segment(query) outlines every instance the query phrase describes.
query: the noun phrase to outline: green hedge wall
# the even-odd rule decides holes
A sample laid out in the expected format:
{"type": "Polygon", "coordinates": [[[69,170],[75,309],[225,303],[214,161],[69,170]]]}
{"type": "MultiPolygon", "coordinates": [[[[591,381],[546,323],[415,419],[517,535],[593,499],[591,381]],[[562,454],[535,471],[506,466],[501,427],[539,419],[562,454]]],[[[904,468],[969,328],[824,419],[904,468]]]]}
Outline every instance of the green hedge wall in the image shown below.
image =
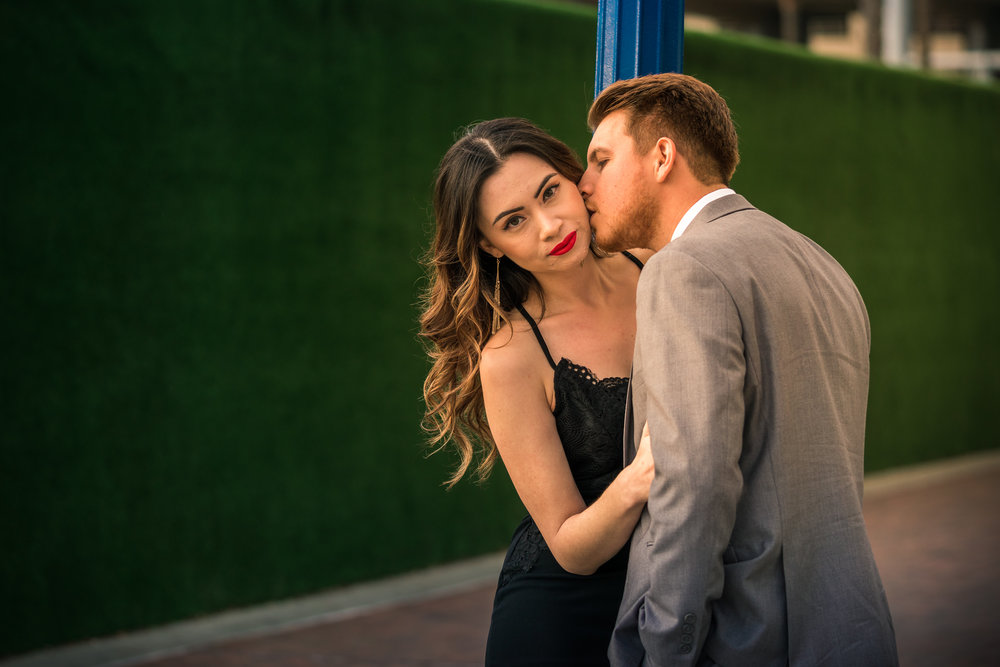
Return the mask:
{"type": "MultiPolygon", "coordinates": [[[[593,92],[594,10],[572,6],[489,1],[177,0],[158,2],[40,0],[0,4],[0,299],[3,382],[0,479],[0,656],[355,582],[502,548],[522,509],[501,471],[485,489],[467,483],[448,493],[440,486],[453,459],[423,456],[420,387],[427,365],[416,337],[416,303],[423,278],[417,260],[429,240],[432,171],[460,125],[505,114],[530,117],[583,152],[589,136],[583,119],[593,92]]],[[[744,158],[734,185],[754,202],[825,244],[855,276],[872,312],[874,343],[868,462],[871,470],[996,445],[997,363],[997,217],[987,200],[1000,159],[998,91],[823,60],[753,42],[688,34],[685,69],[711,82],[729,99],[741,131],[744,158]]]]}

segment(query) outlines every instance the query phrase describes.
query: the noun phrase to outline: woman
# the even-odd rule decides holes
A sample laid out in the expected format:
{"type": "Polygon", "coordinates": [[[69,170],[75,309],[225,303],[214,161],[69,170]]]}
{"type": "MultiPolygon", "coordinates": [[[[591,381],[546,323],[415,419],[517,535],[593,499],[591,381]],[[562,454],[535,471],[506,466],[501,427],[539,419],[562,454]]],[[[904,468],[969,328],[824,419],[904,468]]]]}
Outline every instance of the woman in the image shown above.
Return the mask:
{"type": "Polygon", "coordinates": [[[606,653],[623,589],[629,538],[647,497],[652,475],[652,460],[645,441],[635,462],[622,469],[622,434],[626,393],[635,335],[635,288],[646,251],[609,256],[592,247],[588,212],[576,187],[583,170],[575,154],[565,145],[523,119],[505,118],[474,124],[448,151],[440,164],[434,195],[436,234],[428,262],[432,276],[421,321],[434,363],[423,388],[427,407],[425,425],[438,449],[453,441],[462,460],[450,482],[453,486],[475,462],[480,479],[487,477],[499,454],[529,514],[516,529],[500,574],[487,645],[486,664],[608,665],[606,653]]]}

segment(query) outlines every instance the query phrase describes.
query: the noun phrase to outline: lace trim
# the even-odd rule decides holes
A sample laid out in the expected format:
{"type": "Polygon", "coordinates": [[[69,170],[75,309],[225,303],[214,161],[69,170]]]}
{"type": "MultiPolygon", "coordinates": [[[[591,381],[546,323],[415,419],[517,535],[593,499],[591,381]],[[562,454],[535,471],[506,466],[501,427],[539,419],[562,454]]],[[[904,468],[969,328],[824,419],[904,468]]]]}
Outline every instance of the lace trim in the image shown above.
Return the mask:
{"type": "Polygon", "coordinates": [[[598,378],[588,367],[574,363],[566,358],[562,358],[560,364],[565,364],[568,370],[591,385],[609,389],[613,389],[627,384],[630,378],[626,377],[616,377],[598,378]]]}
{"type": "MultiPolygon", "coordinates": [[[[620,391],[624,387],[628,387],[629,377],[617,377],[599,378],[587,367],[573,362],[563,356],[557,366],[555,372],[557,378],[562,370],[571,377],[575,379],[578,385],[596,387],[599,391],[595,394],[591,394],[593,399],[603,406],[602,413],[609,408],[613,409],[618,406],[607,405],[608,401],[614,401],[618,400],[614,392],[620,391]]],[[[557,385],[553,413],[557,414],[565,409],[565,391],[560,391],[557,385]]]]}
{"type": "Polygon", "coordinates": [[[530,572],[537,562],[541,551],[549,550],[533,520],[525,529],[519,537],[504,565],[501,572],[499,587],[503,587],[518,575],[530,572]]]}

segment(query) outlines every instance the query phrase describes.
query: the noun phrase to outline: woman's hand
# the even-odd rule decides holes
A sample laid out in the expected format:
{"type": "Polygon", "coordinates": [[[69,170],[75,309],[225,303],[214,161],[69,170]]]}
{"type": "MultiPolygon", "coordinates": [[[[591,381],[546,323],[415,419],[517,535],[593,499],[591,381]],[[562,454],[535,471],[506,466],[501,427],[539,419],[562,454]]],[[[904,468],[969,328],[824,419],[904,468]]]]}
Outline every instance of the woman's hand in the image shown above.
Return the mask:
{"type": "Polygon", "coordinates": [[[643,428],[642,434],[635,458],[628,466],[630,472],[631,482],[630,487],[637,495],[637,499],[644,504],[648,499],[650,487],[654,476],[654,463],[651,450],[649,425],[647,421],[643,428]]]}

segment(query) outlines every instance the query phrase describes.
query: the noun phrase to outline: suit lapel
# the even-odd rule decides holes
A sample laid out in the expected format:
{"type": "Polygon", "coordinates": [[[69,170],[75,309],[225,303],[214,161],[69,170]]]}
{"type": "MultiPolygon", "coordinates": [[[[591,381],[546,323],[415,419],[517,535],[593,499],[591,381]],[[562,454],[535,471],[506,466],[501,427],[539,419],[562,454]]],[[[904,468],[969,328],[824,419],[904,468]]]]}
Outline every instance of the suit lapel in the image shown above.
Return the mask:
{"type": "Polygon", "coordinates": [[[625,415],[623,433],[623,459],[624,465],[628,465],[634,457],[633,436],[633,419],[632,396],[632,374],[630,373],[626,396],[625,407],[625,415]]]}
{"type": "Polygon", "coordinates": [[[688,228],[680,238],[693,228],[714,222],[729,215],[742,211],[751,210],[755,208],[742,196],[738,194],[730,194],[715,200],[706,205],[694,218],[688,228]]]}

